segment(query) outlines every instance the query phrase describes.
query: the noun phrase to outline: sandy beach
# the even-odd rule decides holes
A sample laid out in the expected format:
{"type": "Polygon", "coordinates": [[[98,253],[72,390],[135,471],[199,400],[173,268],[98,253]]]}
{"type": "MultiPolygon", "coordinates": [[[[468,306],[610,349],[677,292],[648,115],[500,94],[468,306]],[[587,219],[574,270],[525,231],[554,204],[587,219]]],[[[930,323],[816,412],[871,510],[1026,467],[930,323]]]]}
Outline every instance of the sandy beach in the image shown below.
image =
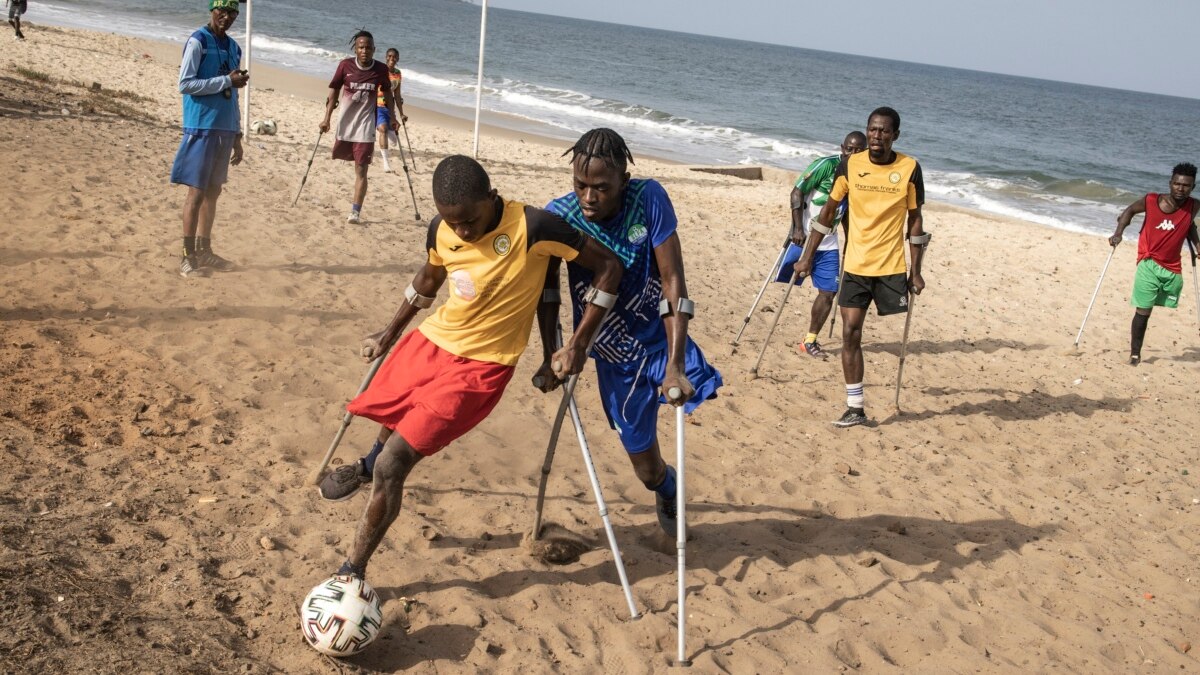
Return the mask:
{"type": "MultiPolygon", "coordinates": [[[[0,160],[7,168],[0,219],[0,447],[9,468],[0,504],[0,672],[165,672],[662,673],[675,653],[676,547],[658,531],[651,494],[637,481],[599,406],[590,367],[577,394],[585,427],[642,618],[630,621],[578,448],[567,427],[550,482],[546,518],[594,544],[576,562],[554,566],[530,555],[521,540],[532,524],[539,469],[559,395],[542,395],[528,384],[541,352],[536,334],[500,406],[481,426],[412,473],[401,515],[371,562],[369,579],[385,599],[383,634],[363,654],[335,663],[305,645],[296,619],[299,600],[343,561],[367,496],[324,503],[305,479],[320,461],[367,367],[357,355],[359,339],[387,324],[423,258],[432,169],[445,154],[472,153],[470,123],[408,104],[415,206],[403,174],[386,174],[376,159],[360,227],[345,222],[354,171],[329,157],[326,135],[297,206],[290,207],[313,146],[327,83],[255,65],[252,118],[277,120],[277,136],[245,136],[246,162],[231,169],[214,231],[215,249],[240,267],[206,280],[178,276],[183,188],[167,182],[179,138],[178,46],[30,24],[24,42],[0,40],[0,160]]],[[[690,294],[699,308],[690,330],[726,383],[687,426],[689,516],[687,642],[695,673],[1074,673],[1193,672],[1200,629],[1199,338],[1190,270],[1179,309],[1154,311],[1140,368],[1127,366],[1135,244],[1119,246],[1077,354],[1070,349],[1109,248],[1103,239],[937,204],[927,204],[926,289],[916,304],[904,373],[903,414],[891,408],[904,319],[869,316],[864,335],[869,428],[834,429],[844,401],[838,337],[822,340],[834,358],[821,362],[797,351],[814,294],[808,285],[792,293],[756,379],[749,373],[784,291],[773,283],[734,353],[729,347],[787,232],[789,182],[783,171],[750,181],[645,158],[634,148],[633,175],[661,180],[678,212],[690,294]]],[[[479,157],[503,196],[539,205],[571,189],[565,143],[487,127],[479,157]]],[[[334,463],[353,461],[370,445],[376,426],[361,419],[351,426],[334,463]]],[[[674,438],[673,418],[663,411],[659,437],[674,438]]]]}

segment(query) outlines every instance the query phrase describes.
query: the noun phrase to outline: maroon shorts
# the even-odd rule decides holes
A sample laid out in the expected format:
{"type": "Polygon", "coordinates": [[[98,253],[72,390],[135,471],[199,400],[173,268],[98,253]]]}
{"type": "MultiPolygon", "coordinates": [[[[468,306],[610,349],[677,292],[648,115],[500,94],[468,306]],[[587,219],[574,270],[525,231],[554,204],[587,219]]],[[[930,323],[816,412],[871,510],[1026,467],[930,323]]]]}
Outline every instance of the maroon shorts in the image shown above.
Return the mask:
{"type": "Polygon", "coordinates": [[[352,161],[357,165],[370,165],[372,161],[373,151],[375,146],[374,142],[364,143],[354,142],[339,140],[335,140],[332,151],[332,158],[342,160],[352,161]]]}
{"type": "Polygon", "coordinates": [[[432,455],[470,430],[488,416],[499,401],[514,372],[515,367],[460,357],[444,350],[431,342],[417,329],[401,338],[376,374],[367,390],[352,400],[346,409],[353,414],[374,420],[396,432],[422,455],[432,455]]]}

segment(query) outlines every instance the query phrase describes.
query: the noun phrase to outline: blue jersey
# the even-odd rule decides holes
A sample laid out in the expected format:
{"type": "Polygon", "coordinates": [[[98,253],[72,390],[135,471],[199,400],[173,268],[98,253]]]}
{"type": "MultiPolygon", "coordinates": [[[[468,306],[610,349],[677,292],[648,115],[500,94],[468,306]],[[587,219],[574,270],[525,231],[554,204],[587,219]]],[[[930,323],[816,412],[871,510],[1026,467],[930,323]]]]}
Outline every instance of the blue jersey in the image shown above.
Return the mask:
{"type": "Polygon", "coordinates": [[[240,121],[238,105],[238,90],[232,87],[230,73],[240,66],[241,50],[238,44],[227,35],[220,40],[205,26],[195,31],[186,42],[180,70],[178,86],[183,98],[183,129],[193,131],[210,130],[232,132],[240,132],[240,121]],[[224,95],[229,91],[229,99],[224,95]]]}
{"type": "MultiPolygon", "coordinates": [[[[677,220],[672,204],[664,188],[654,180],[634,179],[627,186],[621,211],[610,220],[600,223],[589,222],[581,213],[577,196],[573,193],[551,201],[546,208],[609,248],[620,260],[624,268],[616,305],[609,313],[598,333],[592,355],[599,359],[614,363],[627,363],[666,348],[666,333],[658,308],[663,296],[661,278],[653,250],[677,231],[677,220]]],[[[593,272],[571,261],[567,266],[575,326],[581,321],[584,305],[583,296],[592,282],[593,272]]]]}

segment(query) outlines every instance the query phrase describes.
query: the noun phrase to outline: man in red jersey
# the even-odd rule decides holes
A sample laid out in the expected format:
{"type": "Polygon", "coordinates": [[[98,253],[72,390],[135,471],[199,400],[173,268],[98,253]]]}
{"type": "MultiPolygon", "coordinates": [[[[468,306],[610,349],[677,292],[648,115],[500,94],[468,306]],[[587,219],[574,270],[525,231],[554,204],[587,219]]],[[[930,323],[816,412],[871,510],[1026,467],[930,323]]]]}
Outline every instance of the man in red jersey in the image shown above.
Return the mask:
{"type": "Polygon", "coordinates": [[[368,185],[368,172],[374,150],[376,106],[376,93],[380,91],[390,115],[390,128],[397,131],[400,127],[387,65],[373,59],[375,48],[372,33],[362,30],[355,34],[351,42],[356,56],[340,62],[330,83],[324,117],[318,128],[323,133],[329,131],[334,108],[340,106],[342,111],[338,123],[332,157],[354,162],[356,177],[351,210],[347,222],[357,224],[361,222],[360,213],[368,185]]]}
{"type": "Polygon", "coordinates": [[[1138,242],[1137,265],[1131,299],[1135,312],[1131,329],[1130,365],[1138,365],[1141,360],[1141,349],[1153,306],[1177,307],[1182,286],[1181,249],[1186,239],[1191,239],[1194,249],[1200,250],[1200,240],[1197,236],[1197,202],[1189,196],[1194,188],[1197,167],[1189,163],[1180,163],[1173,168],[1169,194],[1149,193],[1126,208],[1117,219],[1117,228],[1108,241],[1114,248],[1121,242],[1123,232],[1137,213],[1145,214],[1138,242]]]}

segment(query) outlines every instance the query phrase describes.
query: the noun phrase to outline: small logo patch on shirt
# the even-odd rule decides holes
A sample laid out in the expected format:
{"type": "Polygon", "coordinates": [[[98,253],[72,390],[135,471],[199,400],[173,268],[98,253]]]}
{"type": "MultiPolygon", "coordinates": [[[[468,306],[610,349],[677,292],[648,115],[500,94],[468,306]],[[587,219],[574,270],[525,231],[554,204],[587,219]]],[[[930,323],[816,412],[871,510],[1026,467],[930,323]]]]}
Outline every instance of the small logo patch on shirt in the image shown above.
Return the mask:
{"type": "Polygon", "coordinates": [[[648,235],[648,230],[643,224],[635,223],[629,227],[626,234],[629,242],[633,244],[637,244],[643,241],[648,235]]]}
{"type": "Polygon", "coordinates": [[[493,247],[496,253],[501,256],[507,255],[511,248],[511,241],[508,235],[502,234],[494,238],[493,247]]]}

